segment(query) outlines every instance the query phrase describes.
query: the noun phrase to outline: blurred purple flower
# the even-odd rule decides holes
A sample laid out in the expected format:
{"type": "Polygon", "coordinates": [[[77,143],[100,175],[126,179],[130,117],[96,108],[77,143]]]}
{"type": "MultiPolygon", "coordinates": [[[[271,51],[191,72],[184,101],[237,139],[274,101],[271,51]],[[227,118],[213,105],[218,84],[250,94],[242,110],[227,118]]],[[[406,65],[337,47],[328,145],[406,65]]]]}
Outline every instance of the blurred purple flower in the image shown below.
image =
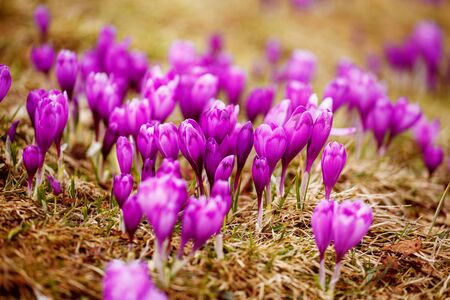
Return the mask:
{"type": "Polygon", "coordinates": [[[133,187],[133,177],[129,174],[119,174],[114,176],[113,181],[112,191],[115,198],[120,208],[122,208],[125,202],[128,198],[132,191],[133,187]]]}
{"type": "Polygon", "coordinates": [[[117,158],[122,175],[123,174],[131,174],[134,152],[134,148],[127,137],[121,136],[120,136],[117,141],[116,146],[116,150],[117,158]]]}
{"type": "Polygon", "coordinates": [[[34,19],[36,26],[38,29],[40,33],[42,38],[46,38],[47,37],[51,16],[50,18],[50,13],[46,5],[41,5],[37,6],[34,12],[34,19]]]}
{"type": "Polygon", "coordinates": [[[177,160],[179,151],[178,134],[178,129],[172,122],[160,124],[155,128],[155,139],[157,147],[160,152],[164,158],[168,158],[173,160],[177,160]]]}
{"type": "Polygon", "coordinates": [[[142,213],[141,208],[137,200],[137,195],[135,194],[128,197],[122,207],[123,220],[130,242],[132,242],[134,234],[138,228],[142,218],[142,213]]]}
{"type": "Polygon", "coordinates": [[[6,96],[11,86],[12,80],[9,68],[8,66],[0,64],[0,104],[6,96]]]}
{"type": "Polygon", "coordinates": [[[69,99],[73,98],[71,97],[74,89],[78,71],[78,66],[77,57],[76,53],[68,50],[61,50],[57,56],[55,70],[56,77],[58,82],[61,89],[62,90],[67,92],[69,99]]]}
{"type": "Polygon", "coordinates": [[[54,63],[55,57],[55,53],[53,47],[50,43],[46,43],[36,47],[33,47],[31,51],[31,60],[33,64],[36,69],[37,70],[44,73],[48,75],[48,74],[54,63]]]}
{"type": "Polygon", "coordinates": [[[246,106],[246,111],[247,117],[252,123],[256,119],[258,115],[262,115],[265,117],[270,110],[274,99],[275,94],[275,90],[273,86],[263,87],[253,89],[250,93],[247,99],[246,106]]]}

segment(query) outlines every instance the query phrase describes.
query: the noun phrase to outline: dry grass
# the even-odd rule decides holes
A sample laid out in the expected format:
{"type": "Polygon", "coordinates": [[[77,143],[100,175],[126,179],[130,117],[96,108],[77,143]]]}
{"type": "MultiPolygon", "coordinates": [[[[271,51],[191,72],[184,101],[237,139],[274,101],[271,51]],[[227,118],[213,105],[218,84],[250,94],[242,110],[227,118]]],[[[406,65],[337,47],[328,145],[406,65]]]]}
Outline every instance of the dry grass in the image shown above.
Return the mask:
{"type": "MultiPolygon", "coordinates": [[[[367,52],[380,51],[383,40],[401,38],[420,18],[433,17],[444,27],[447,44],[450,40],[450,20],[446,14],[450,8],[448,3],[438,9],[421,5],[418,1],[325,1],[309,13],[292,12],[284,3],[275,12],[262,11],[255,1],[178,1],[104,1],[49,1],[54,18],[51,35],[56,46],[82,50],[92,46],[100,26],[110,21],[117,26],[120,36],[132,35],[135,47],[146,50],[153,61],[163,61],[170,42],[176,38],[188,38],[200,45],[209,32],[219,30],[225,34],[227,45],[238,63],[248,67],[262,55],[262,48],[267,37],[278,35],[286,48],[286,53],[297,47],[308,48],[318,55],[319,71],[315,85],[319,92],[331,77],[337,59],[345,55],[362,64],[367,52]]],[[[141,257],[151,259],[153,236],[147,223],[142,224],[136,235],[133,255],[129,254],[127,237],[119,231],[118,208],[110,206],[109,191],[96,186],[90,162],[83,154],[92,135],[85,122],[78,135],[84,139],[69,150],[65,158],[67,172],[64,195],[55,198],[49,193],[46,197],[47,211],[38,203],[26,197],[26,176],[22,167],[14,168],[5,162],[3,138],[0,143],[0,297],[5,298],[33,298],[40,294],[57,299],[100,298],[102,271],[106,263],[113,258],[141,257]],[[76,190],[69,192],[72,177],[76,190]]],[[[448,170],[443,166],[430,180],[423,169],[419,154],[410,137],[403,136],[394,143],[385,157],[379,158],[375,155],[372,141],[367,138],[362,160],[352,156],[352,140],[347,138],[340,140],[349,146],[350,158],[334,194],[337,200],[361,198],[373,205],[375,213],[374,225],[366,238],[346,259],[337,288],[337,297],[353,299],[372,298],[380,299],[429,298],[443,299],[450,297],[450,204],[445,202],[431,235],[427,235],[438,201],[450,179],[448,170]]],[[[166,290],[172,299],[203,299],[210,298],[233,299],[259,298],[270,299],[315,299],[321,296],[317,285],[318,259],[309,223],[312,209],[324,195],[317,163],[309,191],[309,198],[304,211],[295,210],[295,197],[292,192],[281,210],[275,205],[265,212],[263,233],[255,236],[256,202],[248,171],[245,175],[238,213],[231,217],[224,233],[225,260],[216,259],[211,242],[181,270],[166,290]]],[[[28,59],[30,44],[36,40],[32,24],[31,13],[35,3],[23,0],[0,2],[0,26],[2,33],[0,44],[0,62],[12,65],[14,85],[7,99],[2,103],[0,133],[5,133],[9,124],[8,116],[21,104],[18,116],[24,120],[19,129],[16,143],[21,148],[32,141],[32,131],[23,107],[28,89],[40,86],[57,87],[53,78],[50,83],[29,68],[28,59]]],[[[386,76],[392,97],[403,94],[419,101],[429,117],[441,117],[443,128],[439,141],[449,156],[450,139],[448,91],[428,95],[414,85],[402,86],[391,76],[386,76]]],[[[331,271],[333,264],[333,253],[329,250],[326,267],[331,271]]],[[[172,244],[174,252],[180,242],[177,231],[172,244]]],[[[343,111],[336,124],[345,125],[343,111]]],[[[292,165],[289,181],[297,168],[292,165]]],[[[185,165],[183,173],[189,176],[189,170],[185,165]]]]}

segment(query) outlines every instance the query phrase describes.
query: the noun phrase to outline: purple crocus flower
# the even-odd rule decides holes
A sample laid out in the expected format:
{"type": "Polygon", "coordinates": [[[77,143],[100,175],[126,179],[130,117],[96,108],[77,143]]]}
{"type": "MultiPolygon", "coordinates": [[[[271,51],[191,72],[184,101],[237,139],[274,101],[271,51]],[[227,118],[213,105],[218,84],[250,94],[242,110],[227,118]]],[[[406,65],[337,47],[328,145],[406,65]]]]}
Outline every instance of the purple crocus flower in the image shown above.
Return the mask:
{"type": "Polygon", "coordinates": [[[402,97],[398,99],[393,108],[391,127],[391,140],[396,136],[401,133],[407,130],[415,125],[422,115],[422,112],[418,104],[411,104],[406,97],[402,97]]]}
{"type": "Polygon", "coordinates": [[[304,50],[295,50],[285,65],[281,75],[282,79],[287,81],[291,80],[295,80],[307,83],[311,82],[311,81],[315,75],[317,62],[315,55],[311,52],[304,50]]]}
{"type": "Polygon", "coordinates": [[[224,47],[224,43],[223,36],[219,33],[214,33],[210,35],[207,42],[208,42],[208,50],[210,54],[215,55],[219,54],[222,50],[224,47]]]}
{"type": "Polygon", "coordinates": [[[155,171],[156,157],[154,158],[146,158],[144,161],[141,172],[141,181],[143,181],[147,179],[147,178],[154,177],[155,175],[155,171]]]}
{"type": "Polygon", "coordinates": [[[0,64],[0,103],[1,103],[7,94],[11,86],[12,80],[9,68],[8,66],[0,64]]]}
{"type": "Polygon", "coordinates": [[[330,98],[333,100],[333,112],[337,111],[340,107],[348,101],[348,96],[350,89],[350,83],[346,78],[342,77],[337,77],[330,82],[325,88],[324,92],[323,99],[330,98]]]}
{"type": "Polygon", "coordinates": [[[178,160],[163,159],[162,163],[160,165],[156,175],[158,177],[162,177],[166,175],[169,175],[174,176],[181,179],[182,178],[181,173],[179,162],[178,160]]]}
{"type": "Polygon", "coordinates": [[[10,141],[8,142],[13,142],[15,137],[17,128],[20,122],[20,120],[17,120],[13,122],[8,130],[7,135],[7,139],[10,141]]]}
{"type": "Polygon", "coordinates": [[[115,44],[116,36],[116,31],[115,27],[111,25],[108,25],[103,27],[99,34],[96,47],[96,53],[97,53],[101,69],[104,70],[105,68],[105,61],[106,55],[109,49],[115,44]]]}
{"type": "Polygon", "coordinates": [[[267,41],[266,46],[266,57],[268,62],[273,65],[277,64],[280,59],[281,55],[281,45],[279,40],[274,38],[272,38],[267,41]]]}
{"type": "Polygon", "coordinates": [[[156,157],[158,149],[157,147],[156,140],[157,138],[155,134],[156,129],[159,123],[155,121],[151,121],[151,122],[141,125],[137,138],[136,142],[137,148],[143,159],[144,160],[148,158],[153,159],[156,157]]]}
{"type": "Polygon", "coordinates": [[[112,190],[114,197],[116,200],[120,208],[122,208],[125,202],[128,198],[132,191],[133,187],[133,177],[129,174],[119,174],[114,176],[113,181],[113,185],[112,190]]]}
{"type": "Polygon", "coordinates": [[[222,157],[219,146],[214,138],[208,138],[205,148],[205,154],[204,165],[210,186],[212,187],[215,181],[214,177],[218,166],[221,161],[222,157]]]}
{"type": "Polygon", "coordinates": [[[171,122],[167,123],[159,124],[155,129],[155,135],[157,148],[164,158],[168,158],[173,160],[177,160],[179,151],[178,138],[178,132],[177,127],[172,123],[171,122]]]}
{"type": "Polygon", "coordinates": [[[106,53],[104,60],[104,68],[106,72],[112,75],[116,78],[124,80],[124,86],[128,87],[128,84],[132,70],[132,62],[129,50],[129,46],[131,41],[130,39],[126,39],[119,43],[114,44],[109,47],[106,53]]]}
{"type": "Polygon", "coordinates": [[[123,221],[131,244],[135,233],[138,228],[142,218],[142,211],[140,206],[137,200],[137,195],[136,194],[129,196],[125,202],[122,207],[123,221]]]}
{"type": "Polygon", "coordinates": [[[38,29],[41,35],[41,37],[45,39],[47,37],[51,16],[50,18],[50,13],[46,5],[40,5],[38,6],[37,6],[34,12],[34,19],[36,26],[38,29]]]}
{"type": "Polygon", "coordinates": [[[439,133],[440,129],[440,122],[437,118],[430,122],[429,123],[425,117],[422,117],[419,121],[414,127],[414,131],[416,142],[419,146],[423,152],[429,145],[433,145],[439,133]]]}
{"type": "Polygon", "coordinates": [[[126,263],[119,260],[113,260],[107,265],[103,281],[103,300],[136,300],[141,299],[166,300],[167,296],[156,288],[149,275],[149,271],[146,263],[137,260],[126,263]]]}
{"type": "Polygon", "coordinates": [[[442,147],[437,146],[433,145],[428,145],[423,151],[423,158],[425,165],[429,172],[430,177],[440,165],[443,161],[443,151],[442,147]]]}
{"type": "Polygon", "coordinates": [[[299,106],[306,106],[308,102],[308,100],[312,94],[313,92],[311,84],[293,80],[294,81],[289,81],[287,85],[286,86],[285,94],[285,98],[291,100],[293,110],[299,106]]]}
{"type": "Polygon", "coordinates": [[[245,87],[246,77],[245,73],[243,69],[237,66],[231,66],[228,70],[225,76],[225,81],[223,85],[229,103],[237,105],[240,101],[240,97],[245,87]]]}
{"type": "Polygon", "coordinates": [[[195,46],[191,42],[187,41],[183,41],[179,40],[172,43],[169,52],[169,62],[172,67],[179,73],[185,73],[189,71],[192,66],[196,63],[197,57],[195,46]]]}
{"type": "Polygon", "coordinates": [[[180,99],[180,107],[184,116],[187,118],[188,117],[198,120],[201,114],[211,100],[216,96],[218,89],[218,81],[216,77],[210,74],[204,74],[199,77],[194,83],[191,89],[189,98],[185,99],[184,98],[180,99]],[[185,101],[190,99],[190,103],[185,101]]]}
{"type": "Polygon", "coordinates": [[[285,132],[282,127],[278,127],[272,124],[262,124],[255,130],[254,139],[254,144],[256,152],[259,157],[265,157],[270,168],[270,173],[273,173],[277,163],[282,157],[286,149],[287,145],[287,140],[285,132]]]}
{"type": "Polygon", "coordinates": [[[52,67],[54,63],[55,58],[55,54],[53,46],[49,43],[48,43],[35,47],[33,47],[31,51],[31,60],[36,70],[37,70],[44,73],[44,74],[48,75],[50,70],[52,67]]]}
{"type": "Polygon", "coordinates": [[[31,196],[33,185],[33,179],[35,175],[39,168],[41,168],[43,163],[43,157],[40,150],[38,146],[32,145],[26,146],[23,152],[23,163],[27,171],[28,177],[28,192],[29,196],[31,196]]]}
{"type": "Polygon", "coordinates": [[[82,80],[82,82],[85,82],[90,73],[97,73],[101,72],[101,68],[100,63],[96,49],[92,49],[84,53],[79,62],[79,67],[80,73],[82,80]]]}
{"type": "Polygon", "coordinates": [[[225,180],[216,180],[211,191],[211,197],[215,198],[213,197],[221,196],[222,200],[226,201],[225,202],[225,210],[224,214],[226,215],[230,209],[232,204],[231,192],[229,183],[225,180]]]}
{"type": "Polygon", "coordinates": [[[270,110],[267,114],[264,120],[264,123],[273,123],[281,127],[284,125],[291,115],[293,110],[292,103],[289,99],[285,99],[278,104],[276,105],[272,108],[270,110]]]}
{"type": "Polygon", "coordinates": [[[68,97],[66,92],[62,93],[57,90],[50,90],[38,105],[51,105],[55,110],[57,114],[57,121],[54,125],[56,128],[56,134],[54,140],[58,156],[59,158],[61,154],[60,146],[63,134],[68,121],[69,113],[69,102],[68,97]]]}
{"type": "Polygon", "coordinates": [[[47,179],[48,181],[52,190],[53,194],[56,196],[62,193],[62,189],[60,183],[53,177],[49,175],[48,174],[47,179]]]}
{"type": "Polygon", "coordinates": [[[233,125],[232,122],[233,114],[234,110],[232,106],[231,108],[225,106],[220,100],[216,100],[210,107],[203,112],[201,116],[200,121],[201,126],[206,138],[214,138],[219,145],[228,133],[234,129],[235,121],[233,125]]]}
{"type": "Polygon", "coordinates": [[[137,50],[129,52],[129,56],[131,63],[131,70],[129,74],[130,83],[131,83],[133,87],[135,87],[139,92],[140,88],[141,82],[145,75],[148,69],[148,65],[149,65],[146,53],[141,51],[135,51],[137,50]]]}
{"type": "Polygon", "coordinates": [[[125,104],[126,112],[126,116],[128,133],[135,137],[139,134],[140,127],[148,122],[150,122],[151,114],[149,103],[146,99],[141,99],[135,98],[125,104]]]}
{"type": "Polygon", "coordinates": [[[117,139],[116,148],[117,158],[119,165],[122,174],[131,174],[132,165],[134,152],[134,148],[127,137],[121,136],[117,139]]]}
{"type": "Polygon", "coordinates": [[[109,123],[109,125],[104,135],[103,139],[101,153],[102,151],[103,160],[107,160],[106,159],[111,150],[113,146],[116,142],[118,138],[121,134],[119,132],[119,125],[116,123],[109,123]]]}
{"type": "Polygon", "coordinates": [[[305,169],[305,173],[309,173],[314,162],[328,138],[331,131],[333,119],[333,114],[330,110],[326,109],[319,109],[313,114],[314,122],[313,128],[311,133],[311,137],[308,143],[307,150],[306,164],[305,169]]]}
{"type": "Polygon", "coordinates": [[[256,118],[260,115],[266,116],[268,112],[269,112],[273,102],[275,94],[275,90],[273,86],[263,87],[253,89],[250,93],[247,100],[246,104],[246,108],[247,118],[253,123],[256,118]]]}
{"type": "Polygon", "coordinates": [[[325,147],[323,151],[321,163],[323,180],[325,187],[325,199],[329,201],[331,192],[341,173],[345,165],[347,157],[345,149],[343,145],[336,142],[329,142],[325,147]]]}
{"type": "Polygon", "coordinates": [[[178,129],[179,139],[179,144],[180,150],[183,155],[188,161],[196,174],[197,180],[201,193],[204,194],[204,190],[203,186],[202,177],[203,164],[205,152],[206,142],[204,135],[199,125],[192,119],[187,119],[181,123],[178,129]]]}
{"type": "Polygon", "coordinates": [[[367,127],[372,130],[376,140],[378,149],[381,150],[385,139],[391,127],[392,118],[393,110],[392,104],[389,99],[382,97],[384,98],[379,98],[371,111],[368,116],[367,121],[367,127]]]}
{"type": "Polygon", "coordinates": [[[231,176],[234,166],[235,158],[234,154],[229,156],[225,157],[219,164],[215,173],[214,179],[215,181],[219,180],[223,180],[228,181],[228,180],[231,176]]]}
{"type": "Polygon", "coordinates": [[[240,128],[237,137],[236,147],[237,169],[236,175],[234,183],[234,191],[236,191],[238,187],[239,182],[241,173],[244,167],[246,161],[253,147],[254,138],[252,122],[248,121],[240,128]]]}
{"type": "Polygon", "coordinates": [[[74,89],[77,76],[78,68],[77,56],[76,53],[68,50],[61,50],[58,54],[56,61],[55,71],[57,80],[61,89],[66,91],[70,100],[72,97],[73,89],[74,89]]]}
{"type": "Polygon", "coordinates": [[[38,89],[30,91],[27,97],[26,108],[31,121],[33,126],[34,126],[35,112],[39,102],[46,94],[46,91],[43,89],[38,89]]]}
{"type": "Polygon", "coordinates": [[[267,159],[264,157],[255,156],[252,167],[252,175],[255,188],[257,194],[258,206],[257,231],[261,231],[262,219],[262,196],[264,189],[270,182],[271,171],[267,159]]]}

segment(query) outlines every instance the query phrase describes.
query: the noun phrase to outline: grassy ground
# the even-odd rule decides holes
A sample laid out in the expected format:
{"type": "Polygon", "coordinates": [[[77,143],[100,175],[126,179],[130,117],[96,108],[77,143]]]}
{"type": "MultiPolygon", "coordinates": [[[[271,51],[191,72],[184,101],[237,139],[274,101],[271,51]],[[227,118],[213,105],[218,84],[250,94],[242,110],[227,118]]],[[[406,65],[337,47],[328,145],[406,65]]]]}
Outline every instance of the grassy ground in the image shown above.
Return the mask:
{"type": "MultiPolygon", "coordinates": [[[[56,46],[82,51],[92,46],[102,24],[115,23],[120,37],[132,36],[134,47],[147,51],[152,62],[165,62],[167,49],[175,38],[191,39],[203,50],[206,35],[214,31],[223,32],[229,50],[235,57],[236,62],[248,69],[262,56],[264,43],[269,36],[279,37],[285,49],[284,56],[296,48],[307,48],[318,56],[319,70],[314,85],[320,95],[325,83],[331,79],[337,60],[345,56],[363,65],[367,53],[380,53],[384,40],[399,40],[410,31],[416,21],[425,18],[433,18],[443,27],[448,49],[450,40],[449,3],[439,7],[427,6],[417,1],[324,1],[307,13],[293,11],[285,2],[273,10],[262,9],[256,1],[119,1],[54,1],[48,3],[53,16],[50,36],[56,46]]],[[[56,198],[46,195],[46,208],[26,196],[26,175],[21,165],[15,168],[5,162],[3,138],[0,142],[0,296],[8,298],[32,298],[42,294],[56,299],[71,298],[100,298],[102,271],[106,263],[113,258],[125,259],[130,255],[151,259],[153,236],[146,222],[137,232],[133,254],[129,254],[127,238],[119,230],[118,209],[110,207],[109,190],[96,186],[90,161],[84,154],[92,137],[88,121],[80,128],[78,142],[67,151],[65,162],[67,172],[64,195],[56,198]]],[[[439,200],[450,178],[447,167],[441,167],[432,179],[428,178],[412,138],[408,135],[399,138],[382,159],[374,155],[373,140],[367,138],[362,159],[353,156],[353,139],[347,138],[339,139],[350,148],[349,160],[333,196],[338,200],[361,198],[372,204],[375,212],[374,225],[362,244],[347,257],[337,287],[337,296],[350,299],[373,298],[377,299],[432,298],[442,299],[450,297],[450,203],[445,203],[429,236],[428,231],[439,200]]],[[[314,299],[321,296],[317,285],[318,259],[309,223],[312,209],[324,194],[317,162],[309,192],[309,198],[304,211],[296,210],[293,189],[281,211],[276,205],[265,213],[265,226],[261,235],[253,235],[256,221],[256,203],[249,172],[245,174],[238,213],[231,218],[224,234],[225,260],[216,259],[211,242],[182,269],[166,290],[172,299],[209,298],[235,299],[258,298],[297,298],[314,299]]],[[[58,87],[54,78],[48,80],[30,68],[28,60],[31,44],[38,42],[32,22],[33,1],[0,1],[0,63],[10,64],[13,75],[13,86],[6,100],[0,104],[0,135],[6,133],[12,113],[19,107],[18,117],[23,119],[17,135],[17,144],[20,149],[32,142],[32,130],[23,108],[28,90],[37,87],[58,87]]],[[[448,116],[450,109],[448,89],[434,94],[425,93],[419,84],[402,84],[390,73],[384,72],[391,96],[408,95],[412,100],[420,102],[427,116],[441,118],[443,128],[439,139],[448,158],[450,148],[448,116]]],[[[344,112],[338,112],[337,125],[346,126],[344,112]]],[[[328,251],[327,268],[331,270],[334,256],[328,251]]],[[[177,232],[172,244],[175,251],[180,239],[177,232]]],[[[290,169],[289,181],[298,168],[294,164],[290,169]]],[[[189,169],[183,161],[185,177],[190,177],[189,169]]],[[[56,163],[53,154],[48,161],[54,167],[56,163]]],[[[251,86],[260,83],[252,80],[251,86]]]]}

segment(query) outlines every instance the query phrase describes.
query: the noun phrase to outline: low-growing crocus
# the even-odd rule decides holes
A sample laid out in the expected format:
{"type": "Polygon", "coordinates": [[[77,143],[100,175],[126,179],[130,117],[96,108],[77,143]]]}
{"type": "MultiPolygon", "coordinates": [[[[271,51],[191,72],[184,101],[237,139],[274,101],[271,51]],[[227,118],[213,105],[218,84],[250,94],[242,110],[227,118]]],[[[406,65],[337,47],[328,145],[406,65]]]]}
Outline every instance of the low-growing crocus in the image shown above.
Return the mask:
{"type": "Polygon", "coordinates": [[[422,115],[422,112],[418,104],[411,104],[406,97],[400,97],[394,105],[393,110],[391,124],[391,132],[390,141],[396,136],[401,133],[407,130],[415,125],[422,115]]]}
{"type": "Polygon", "coordinates": [[[330,201],[331,192],[341,173],[345,165],[347,158],[345,148],[343,145],[336,142],[329,142],[325,147],[323,151],[321,163],[323,180],[325,187],[325,199],[330,201]]]}
{"type": "Polygon", "coordinates": [[[62,189],[60,183],[52,176],[48,175],[47,178],[48,181],[50,185],[52,191],[55,196],[56,196],[62,193],[62,189]]]}
{"type": "Polygon", "coordinates": [[[35,47],[33,47],[31,51],[31,60],[33,64],[36,69],[37,70],[44,73],[44,74],[48,75],[50,70],[52,67],[54,63],[55,58],[55,54],[53,46],[49,43],[48,43],[35,47]]]}
{"type": "Polygon", "coordinates": [[[168,56],[170,65],[179,73],[185,73],[196,63],[197,57],[195,46],[191,42],[187,41],[183,41],[179,40],[181,41],[176,41],[172,43],[171,47],[170,47],[168,56]]]}
{"type": "Polygon", "coordinates": [[[260,115],[265,117],[269,112],[273,102],[275,94],[275,90],[273,86],[267,87],[261,87],[253,89],[250,93],[247,99],[246,106],[246,110],[247,118],[253,123],[256,118],[260,115]]]}
{"type": "Polygon", "coordinates": [[[123,174],[130,174],[131,172],[133,160],[134,150],[134,148],[127,137],[122,136],[118,138],[116,145],[116,150],[117,158],[122,175],[123,174]]]}
{"type": "Polygon", "coordinates": [[[28,195],[31,196],[33,187],[33,179],[38,170],[42,167],[43,159],[43,157],[40,150],[38,146],[33,145],[29,145],[24,149],[23,154],[23,162],[25,167],[27,171],[28,179],[28,195]]]}
{"type": "Polygon", "coordinates": [[[126,116],[128,134],[132,135],[136,138],[142,125],[150,121],[151,115],[150,107],[148,101],[145,99],[141,99],[135,98],[125,104],[126,116]]]}
{"type": "Polygon", "coordinates": [[[286,63],[282,71],[281,78],[282,79],[287,81],[291,80],[295,80],[300,81],[306,83],[311,82],[315,75],[317,62],[315,55],[311,52],[304,50],[295,50],[289,59],[286,63]]]}
{"type": "Polygon", "coordinates": [[[330,82],[324,89],[323,99],[329,98],[333,99],[333,112],[337,111],[337,110],[349,100],[348,97],[350,89],[349,83],[347,79],[343,77],[337,77],[330,82]]]}
{"type": "Polygon", "coordinates": [[[312,229],[314,236],[315,242],[320,254],[320,260],[319,283],[323,290],[325,289],[325,252],[327,248],[330,244],[333,238],[333,215],[335,207],[335,201],[322,200],[315,208],[311,218],[311,223],[312,229]]]}
{"type": "Polygon", "coordinates": [[[232,203],[230,186],[227,180],[215,180],[213,187],[211,191],[211,197],[221,196],[223,201],[226,203],[225,208],[225,215],[227,214],[231,207],[232,203]]]}
{"type": "Polygon", "coordinates": [[[430,122],[427,121],[425,117],[422,117],[420,121],[414,126],[414,130],[415,138],[416,142],[423,152],[429,145],[433,145],[439,133],[440,129],[440,120],[436,119],[430,122]]]}
{"type": "Polygon", "coordinates": [[[12,80],[9,68],[8,66],[0,64],[0,103],[1,103],[7,94],[11,86],[12,80]]]}
{"type": "Polygon", "coordinates": [[[215,105],[207,109],[203,112],[201,116],[200,121],[201,126],[206,138],[214,138],[218,144],[222,144],[221,143],[230,130],[231,124],[231,117],[229,110],[224,106],[215,105]]]}
{"type": "Polygon", "coordinates": [[[145,75],[148,69],[148,61],[147,56],[145,52],[139,51],[133,50],[135,51],[130,51],[129,56],[131,64],[131,70],[129,74],[129,77],[130,83],[135,89],[139,91],[140,89],[141,82],[145,75]]]}
{"type": "Polygon", "coordinates": [[[425,165],[429,172],[430,177],[440,165],[443,161],[443,150],[441,147],[433,145],[428,145],[424,150],[422,154],[425,165]]]}
{"type": "Polygon", "coordinates": [[[252,175],[255,188],[257,194],[258,208],[258,213],[256,230],[259,231],[263,228],[261,226],[262,224],[262,216],[263,211],[262,202],[262,195],[265,187],[269,185],[270,181],[271,173],[269,165],[265,157],[261,157],[255,156],[252,167],[252,175]]]}
{"type": "Polygon", "coordinates": [[[166,175],[169,175],[174,176],[181,179],[182,178],[181,173],[179,162],[178,160],[163,159],[162,163],[160,165],[156,174],[157,177],[162,177],[166,175]]]}
{"type": "Polygon", "coordinates": [[[285,94],[285,98],[291,100],[293,109],[297,108],[299,106],[306,106],[308,102],[308,100],[312,94],[313,92],[311,84],[293,80],[294,81],[289,81],[287,85],[286,86],[285,94]]]}
{"type": "Polygon", "coordinates": [[[109,74],[114,76],[114,78],[124,81],[123,82],[124,89],[125,91],[129,84],[130,74],[132,71],[132,63],[129,50],[131,39],[127,38],[122,41],[114,44],[109,47],[106,53],[104,60],[104,70],[109,74]]]}
{"type": "Polygon", "coordinates": [[[232,66],[227,70],[224,81],[224,89],[228,99],[229,103],[237,105],[240,101],[240,97],[245,87],[246,77],[245,73],[240,67],[236,66],[232,66]]]}
{"type": "Polygon", "coordinates": [[[379,98],[376,102],[373,108],[369,114],[367,120],[367,127],[373,131],[379,152],[382,155],[384,151],[384,144],[385,138],[388,134],[391,127],[393,109],[390,100],[386,98],[379,98]]]}
{"type": "Polygon", "coordinates": [[[285,151],[287,145],[287,141],[286,136],[284,129],[273,124],[262,124],[255,130],[254,139],[254,146],[257,154],[261,157],[265,157],[270,168],[270,173],[273,173],[277,163],[282,157],[285,151]]]}
{"type": "MultiPolygon", "coordinates": [[[[207,74],[202,75],[197,79],[193,85],[190,93],[190,97],[191,103],[186,105],[189,105],[188,110],[182,113],[187,117],[191,117],[198,120],[200,116],[203,111],[207,106],[210,100],[211,100],[216,96],[218,89],[218,81],[216,77],[211,74],[207,73],[207,74]]],[[[182,107],[181,107],[183,112],[183,105],[182,107]]]]}
{"type": "Polygon", "coordinates": [[[234,183],[234,191],[236,192],[240,180],[241,174],[247,159],[253,147],[254,138],[252,122],[248,121],[240,128],[237,136],[236,149],[237,168],[236,175],[234,183]]]}
{"type": "Polygon", "coordinates": [[[13,121],[13,122],[9,128],[7,134],[7,142],[8,140],[11,144],[13,142],[15,137],[17,128],[20,122],[20,120],[15,120],[17,121],[13,121]]]}
{"type": "Polygon", "coordinates": [[[204,194],[204,190],[202,178],[203,165],[205,153],[206,140],[202,131],[200,127],[197,122],[192,119],[187,119],[180,124],[178,129],[179,139],[179,143],[180,151],[190,164],[196,174],[197,182],[199,186],[201,194],[204,194]]]}
{"type": "Polygon", "coordinates": [[[122,207],[122,212],[125,229],[129,237],[130,244],[133,240],[133,238],[135,233],[138,228],[142,218],[142,211],[140,206],[137,200],[137,195],[135,194],[128,197],[122,207]]]}
{"type": "Polygon", "coordinates": [[[151,122],[141,125],[137,138],[136,142],[137,148],[143,160],[150,158],[150,159],[154,159],[157,155],[158,147],[157,149],[155,130],[159,123],[155,121],[149,121],[151,122]]]}
{"type": "Polygon", "coordinates": [[[133,188],[133,177],[129,174],[119,174],[114,176],[113,181],[113,185],[112,190],[114,197],[116,200],[120,208],[122,208],[125,202],[131,193],[133,188]]]}
{"type": "Polygon", "coordinates": [[[103,281],[103,300],[136,300],[141,299],[166,300],[167,296],[163,292],[159,291],[152,281],[149,275],[149,271],[146,263],[137,260],[126,263],[119,260],[114,260],[107,264],[103,281]]]}
{"type": "Polygon", "coordinates": [[[78,71],[78,64],[77,57],[76,53],[69,50],[61,50],[58,54],[56,59],[55,72],[57,80],[61,89],[66,91],[70,100],[72,97],[73,89],[74,89],[78,71]]]}
{"type": "Polygon", "coordinates": [[[37,6],[34,12],[34,19],[36,26],[38,29],[42,38],[44,39],[47,37],[51,16],[50,18],[50,13],[46,5],[40,5],[38,6],[37,6]]]}
{"type": "Polygon", "coordinates": [[[172,122],[167,123],[159,124],[155,129],[156,144],[158,149],[164,158],[168,158],[174,160],[178,158],[179,149],[178,136],[178,132],[177,128],[172,122]]]}
{"type": "Polygon", "coordinates": [[[205,152],[204,165],[207,176],[210,186],[211,188],[213,185],[215,180],[214,179],[215,174],[218,166],[221,161],[222,157],[219,146],[214,138],[213,139],[212,137],[207,140],[205,148],[205,152]]]}
{"type": "Polygon", "coordinates": [[[214,178],[215,181],[219,180],[223,180],[228,181],[231,176],[234,167],[235,157],[234,155],[230,155],[221,160],[216,170],[214,178]]]}
{"type": "Polygon", "coordinates": [[[35,113],[36,109],[36,108],[39,102],[47,92],[43,89],[37,89],[29,92],[26,103],[26,108],[32,124],[34,128],[35,113]]]}
{"type": "Polygon", "coordinates": [[[270,109],[266,116],[265,115],[264,123],[273,123],[281,127],[284,125],[291,115],[293,111],[292,103],[289,99],[285,99],[270,109]]]}
{"type": "Polygon", "coordinates": [[[116,30],[114,26],[110,25],[105,25],[101,30],[98,37],[96,46],[95,51],[97,54],[101,69],[105,69],[105,61],[106,55],[109,49],[114,45],[116,38],[116,30]]]}

